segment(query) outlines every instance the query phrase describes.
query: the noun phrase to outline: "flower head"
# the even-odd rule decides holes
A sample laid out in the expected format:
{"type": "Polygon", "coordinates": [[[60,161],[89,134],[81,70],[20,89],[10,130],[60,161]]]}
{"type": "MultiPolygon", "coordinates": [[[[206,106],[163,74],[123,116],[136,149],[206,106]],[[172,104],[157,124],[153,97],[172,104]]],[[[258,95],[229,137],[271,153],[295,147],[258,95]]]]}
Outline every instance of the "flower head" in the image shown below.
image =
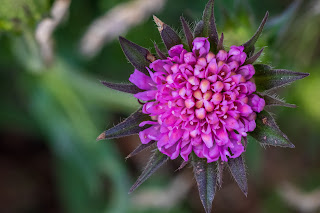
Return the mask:
{"type": "Polygon", "coordinates": [[[245,43],[238,46],[231,46],[227,51],[223,44],[224,35],[218,36],[213,11],[214,0],[209,0],[204,12],[202,21],[197,24],[193,34],[183,17],[181,21],[185,35],[186,45],[174,30],[156,17],[154,18],[163,41],[169,53],[164,53],[155,45],[157,57],[152,54],[148,50],[121,37],[120,44],[126,56],[136,69],[128,80],[133,84],[118,84],[107,82],[101,82],[106,86],[113,89],[133,94],[143,106],[129,117],[125,121],[102,133],[97,139],[107,139],[121,137],[134,134],[139,134],[142,144],[127,157],[131,157],[146,148],[155,145],[155,151],[145,170],[130,190],[131,193],[154,172],[170,158],[175,159],[180,156],[183,160],[182,167],[190,162],[193,166],[196,180],[199,187],[200,197],[207,213],[211,211],[212,202],[217,185],[221,185],[223,168],[227,165],[242,191],[247,195],[247,186],[245,166],[242,157],[247,145],[247,138],[251,137],[264,145],[269,145],[294,148],[285,133],[281,132],[272,116],[265,110],[265,106],[281,106],[294,107],[294,105],[289,105],[271,95],[269,91],[307,76],[309,74],[282,70],[276,70],[267,65],[253,63],[261,56],[263,48],[255,54],[255,43],[259,37],[268,18],[267,13],[254,36],[245,43]]]}
{"type": "Polygon", "coordinates": [[[248,132],[254,131],[256,114],[263,110],[265,103],[264,99],[255,94],[256,88],[253,77],[255,71],[252,64],[244,65],[247,56],[243,46],[232,46],[229,52],[220,49],[216,55],[210,51],[210,43],[206,37],[198,37],[193,40],[192,52],[188,52],[182,44],[173,46],[169,51],[169,57],[165,60],[160,59],[152,62],[148,68],[149,76],[137,70],[130,76],[129,80],[138,87],[146,91],[135,94],[136,98],[148,102],[143,105],[142,112],[152,117],[152,122],[142,122],[140,126],[149,124],[152,126],[138,133],[142,142],[146,144],[153,140],[157,142],[158,149],[163,153],[174,159],[180,155],[185,161],[189,161],[189,156],[192,151],[200,158],[206,158],[208,163],[219,160],[228,161],[227,157],[236,158],[240,156],[245,149],[241,141],[242,137],[246,137],[248,132]]]}

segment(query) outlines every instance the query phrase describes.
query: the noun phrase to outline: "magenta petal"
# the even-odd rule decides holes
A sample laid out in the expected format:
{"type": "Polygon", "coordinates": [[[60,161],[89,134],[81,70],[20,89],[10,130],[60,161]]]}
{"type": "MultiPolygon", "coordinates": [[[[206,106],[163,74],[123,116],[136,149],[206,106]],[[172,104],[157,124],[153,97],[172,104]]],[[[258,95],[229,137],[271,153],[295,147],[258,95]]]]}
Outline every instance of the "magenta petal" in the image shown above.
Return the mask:
{"type": "Polygon", "coordinates": [[[174,57],[176,56],[180,57],[180,55],[184,49],[183,46],[183,44],[178,44],[180,45],[176,45],[171,48],[170,49],[168,52],[170,57],[174,57]]]}
{"type": "Polygon", "coordinates": [[[141,92],[134,95],[134,97],[143,101],[149,101],[155,99],[155,97],[157,93],[157,91],[155,90],[151,90],[149,91],[141,92]]]}
{"type": "Polygon", "coordinates": [[[139,131],[139,136],[142,143],[142,144],[146,144],[150,142],[152,140],[159,140],[161,134],[160,134],[159,130],[159,126],[154,125],[154,126],[151,127],[140,132],[139,131]]]}
{"type": "Polygon", "coordinates": [[[139,71],[135,69],[134,73],[130,75],[129,81],[136,85],[139,88],[145,90],[149,90],[153,89],[155,84],[150,77],[139,71]]]}

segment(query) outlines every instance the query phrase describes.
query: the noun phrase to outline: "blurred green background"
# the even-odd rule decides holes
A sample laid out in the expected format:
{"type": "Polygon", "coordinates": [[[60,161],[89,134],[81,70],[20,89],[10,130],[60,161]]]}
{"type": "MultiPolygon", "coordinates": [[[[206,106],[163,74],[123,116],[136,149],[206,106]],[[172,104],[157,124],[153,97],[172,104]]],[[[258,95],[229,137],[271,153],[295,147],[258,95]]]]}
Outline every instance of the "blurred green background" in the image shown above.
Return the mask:
{"type": "MultiPolygon", "coordinates": [[[[169,163],[131,195],[126,194],[146,163],[150,152],[145,152],[129,160],[124,159],[139,143],[138,137],[134,136],[112,141],[95,142],[95,138],[106,128],[112,127],[135,110],[139,105],[131,95],[111,91],[100,84],[99,80],[126,82],[133,69],[124,57],[116,37],[121,35],[154,51],[153,46],[154,41],[164,48],[152,18],[152,13],[181,32],[179,17],[182,13],[192,26],[200,19],[206,1],[184,0],[55,0],[0,0],[0,70],[1,74],[0,137],[0,213],[58,213],[62,212],[75,213],[129,213],[165,212],[180,213],[203,212],[194,179],[190,167],[175,173],[180,163],[180,159],[169,163]]],[[[320,94],[320,0],[295,1],[289,0],[216,0],[216,16],[219,33],[224,32],[227,45],[239,45],[251,37],[268,9],[271,16],[258,46],[266,48],[260,62],[271,64],[275,67],[310,73],[309,77],[277,91],[287,102],[297,104],[299,108],[293,109],[277,108],[273,110],[281,128],[296,146],[295,150],[270,147],[263,148],[254,142],[249,141],[246,160],[248,166],[249,192],[248,199],[243,196],[229,174],[225,171],[224,186],[216,195],[213,206],[214,212],[245,212],[249,213],[290,212],[320,212],[320,94]]]]}

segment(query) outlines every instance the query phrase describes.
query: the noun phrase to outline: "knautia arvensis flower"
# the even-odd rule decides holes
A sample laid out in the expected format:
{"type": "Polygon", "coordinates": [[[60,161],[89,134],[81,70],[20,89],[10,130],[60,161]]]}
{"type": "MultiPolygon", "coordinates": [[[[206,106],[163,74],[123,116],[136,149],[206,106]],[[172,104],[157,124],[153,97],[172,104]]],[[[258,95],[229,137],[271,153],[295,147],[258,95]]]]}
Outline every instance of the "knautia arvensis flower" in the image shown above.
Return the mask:
{"type": "Polygon", "coordinates": [[[181,21],[186,38],[182,40],[174,30],[154,16],[159,32],[169,53],[163,54],[155,44],[156,57],[148,50],[120,37],[120,44],[126,56],[135,68],[129,79],[131,83],[125,84],[118,84],[107,82],[101,82],[106,86],[113,89],[133,94],[143,106],[121,123],[101,134],[98,139],[108,139],[126,136],[134,134],[139,134],[142,144],[127,157],[130,157],[151,146],[155,146],[155,151],[142,174],[130,190],[131,193],[169,159],[177,159],[180,155],[183,160],[181,168],[190,162],[194,169],[195,178],[198,184],[200,196],[206,212],[210,212],[217,185],[221,187],[223,169],[227,165],[242,191],[247,195],[247,184],[245,166],[242,156],[245,151],[247,143],[247,137],[252,137],[263,145],[269,145],[294,148],[294,146],[288,139],[286,135],[280,131],[273,118],[264,108],[275,106],[296,107],[293,105],[287,104],[271,95],[269,91],[307,76],[309,74],[276,69],[264,64],[253,64],[261,55],[263,48],[255,54],[255,44],[261,33],[268,17],[267,13],[257,31],[252,38],[242,45],[225,48],[223,44],[224,35],[218,36],[214,16],[214,0],[210,0],[207,5],[203,14],[203,19],[197,24],[193,34],[182,16],[181,21]]]}

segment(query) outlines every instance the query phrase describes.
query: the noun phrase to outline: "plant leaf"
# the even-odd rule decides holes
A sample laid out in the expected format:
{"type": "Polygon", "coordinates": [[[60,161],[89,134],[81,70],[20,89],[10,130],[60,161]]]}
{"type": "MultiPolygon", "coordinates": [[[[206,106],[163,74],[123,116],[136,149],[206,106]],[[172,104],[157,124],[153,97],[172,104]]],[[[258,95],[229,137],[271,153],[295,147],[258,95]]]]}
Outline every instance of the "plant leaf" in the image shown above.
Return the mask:
{"type": "Polygon", "coordinates": [[[262,145],[267,145],[278,146],[283,147],[294,148],[294,145],[290,142],[288,138],[279,128],[276,123],[274,119],[266,110],[263,111],[257,115],[256,124],[256,129],[252,132],[249,133],[249,135],[256,139],[262,145]]]}
{"type": "Polygon", "coordinates": [[[261,50],[254,55],[249,58],[245,61],[244,65],[251,64],[253,64],[261,55],[264,49],[263,47],[261,50]]]}
{"type": "Polygon", "coordinates": [[[265,105],[266,107],[279,106],[287,107],[292,108],[296,108],[297,106],[293,104],[289,104],[284,102],[284,101],[276,97],[273,97],[269,95],[264,95],[263,97],[265,101],[266,105],[265,105]]]}
{"type": "Polygon", "coordinates": [[[179,44],[182,44],[181,38],[178,35],[171,27],[164,23],[158,18],[155,16],[153,16],[154,20],[158,27],[158,29],[160,33],[162,39],[168,51],[172,47],[179,44]]]}
{"type": "Polygon", "coordinates": [[[102,133],[102,134],[98,136],[97,140],[108,139],[118,138],[127,136],[137,134],[141,131],[150,127],[150,125],[146,125],[143,127],[139,127],[139,124],[142,122],[150,119],[150,116],[146,114],[142,113],[142,108],[141,108],[135,112],[122,122],[111,128],[102,133]]]}
{"type": "Polygon", "coordinates": [[[210,213],[212,208],[212,204],[215,194],[216,190],[217,176],[215,169],[216,169],[216,164],[215,162],[211,163],[207,163],[207,161],[208,160],[199,158],[193,153],[192,156],[192,162],[194,174],[195,178],[197,182],[200,198],[203,205],[205,209],[206,213],[210,213]]]}
{"type": "Polygon", "coordinates": [[[145,144],[141,144],[132,152],[126,157],[126,159],[130,158],[138,154],[144,150],[152,146],[156,141],[150,141],[149,143],[145,144]]]}
{"type": "Polygon", "coordinates": [[[291,83],[297,80],[307,77],[309,74],[307,73],[295,72],[287,70],[279,69],[272,69],[270,66],[261,64],[255,64],[254,66],[255,70],[255,74],[254,77],[258,92],[262,92],[267,91],[281,87],[291,83]]]}
{"type": "Polygon", "coordinates": [[[239,158],[229,158],[228,163],[229,168],[231,173],[238,185],[242,192],[247,196],[248,191],[248,187],[246,174],[246,170],[244,162],[242,156],[237,157],[239,158]]]}
{"type": "Polygon", "coordinates": [[[156,52],[160,59],[165,60],[167,59],[167,57],[159,48],[155,42],[154,45],[156,52]]]}
{"type": "Polygon", "coordinates": [[[145,91],[139,88],[135,85],[131,83],[115,83],[103,81],[101,81],[102,84],[111,89],[123,92],[132,94],[136,94],[140,92],[141,92],[145,91]]]}
{"type": "Polygon", "coordinates": [[[180,18],[184,32],[186,39],[190,49],[192,50],[193,46],[193,36],[189,26],[186,22],[184,18],[181,16],[180,18]]]}
{"type": "Polygon", "coordinates": [[[195,39],[197,37],[202,37],[204,27],[204,23],[202,20],[198,22],[195,27],[194,31],[194,35],[195,39]]]}
{"type": "Polygon", "coordinates": [[[258,39],[259,38],[268,19],[269,13],[270,12],[266,12],[265,16],[262,21],[258,29],[252,38],[244,44],[241,46],[244,46],[244,52],[247,53],[248,57],[251,57],[255,50],[255,44],[258,39]]]}
{"type": "Polygon", "coordinates": [[[136,189],[145,181],[156,171],[170,158],[168,156],[163,154],[158,150],[156,150],[150,159],[146,167],[138,179],[129,191],[129,194],[133,192],[136,189]]]}
{"type": "Polygon", "coordinates": [[[219,38],[216,26],[214,14],[214,0],[209,0],[209,1],[206,6],[203,15],[203,24],[204,22],[203,31],[203,36],[205,37],[209,37],[209,39],[211,46],[211,50],[212,48],[214,52],[217,52],[217,48],[219,40],[219,38]]]}
{"type": "Polygon", "coordinates": [[[150,63],[154,61],[155,57],[149,52],[149,50],[134,43],[120,36],[119,39],[120,44],[123,51],[125,55],[132,65],[138,70],[144,73],[149,76],[149,71],[145,68],[148,67],[150,63]]]}

